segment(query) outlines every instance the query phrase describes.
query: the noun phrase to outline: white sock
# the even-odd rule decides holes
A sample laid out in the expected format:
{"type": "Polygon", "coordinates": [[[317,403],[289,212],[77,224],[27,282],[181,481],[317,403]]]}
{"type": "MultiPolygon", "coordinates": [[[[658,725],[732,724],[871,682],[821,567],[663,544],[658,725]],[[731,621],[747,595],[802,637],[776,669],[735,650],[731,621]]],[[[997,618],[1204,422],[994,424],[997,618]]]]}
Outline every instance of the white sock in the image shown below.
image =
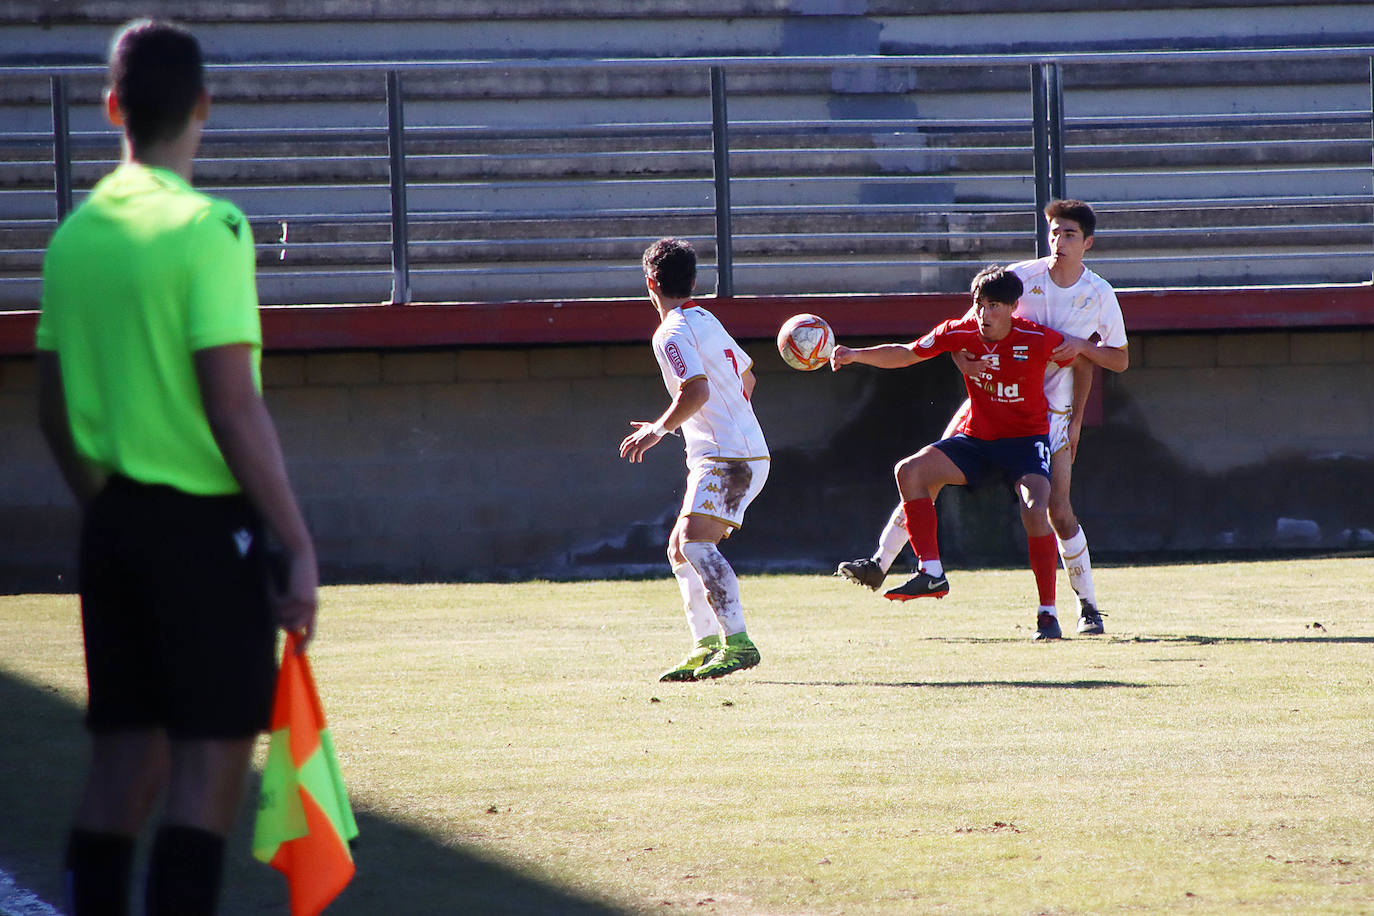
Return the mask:
{"type": "Polygon", "coordinates": [[[877,552],[871,557],[881,568],[883,572],[887,573],[904,547],[908,545],[909,539],[905,524],[905,515],[903,506],[899,503],[880,535],[877,552]]]}
{"type": "Polygon", "coordinates": [[[1040,614],[1047,614],[1057,618],[1057,608],[1053,605],[1048,606],[1044,605],[1039,605],[1037,613],[1040,614]]]}
{"type": "Polygon", "coordinates": [[[717,635],[717,620],[708,602],[705,587],[701,580],[689,562],[673,568],[673,573],[677,580],[683,599],[683,605],[690,632],[694,643],[709,635],[717,635]]]}
{"type": "Polygon", "coordinates": [[[737,577],[732,568],[713,542],[695,541],[682,545],[683,553],[702,581],[708,602],[725,636],[741,633],[746,630],[737,577]]]}
{"type": "Polygon", "coordinates": [[[1079,598],[1083,599],[1096,606],[1095,591],[1087,542],[1081,524],[1076,533],[1067,540],[1060,540],[1056,537],[1061,558],[1071,586],[1079,598]]]}
{"type": "Polygon", "coordinates": [[[934,578],[938,578],[943,575],[943,570],[942,561],[937,559],[922,561],[921,569],[934,578]]]}

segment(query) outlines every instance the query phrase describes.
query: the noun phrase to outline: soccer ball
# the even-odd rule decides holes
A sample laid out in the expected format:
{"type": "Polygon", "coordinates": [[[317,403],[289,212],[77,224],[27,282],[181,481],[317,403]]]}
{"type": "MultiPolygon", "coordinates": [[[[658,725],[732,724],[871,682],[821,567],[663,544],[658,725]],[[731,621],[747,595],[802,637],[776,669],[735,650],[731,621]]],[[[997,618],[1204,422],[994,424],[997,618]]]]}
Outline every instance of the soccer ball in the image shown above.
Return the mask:
{"type": "Polygon", "coordinates": [[[777,339],[778,350],[784,361],[793,368],[804,371],[812,371],[826,365],[835,345],[835,339],[831,328],[825,320],[814,314],[804,313],[789,318],[780,328],[777,339]]]}

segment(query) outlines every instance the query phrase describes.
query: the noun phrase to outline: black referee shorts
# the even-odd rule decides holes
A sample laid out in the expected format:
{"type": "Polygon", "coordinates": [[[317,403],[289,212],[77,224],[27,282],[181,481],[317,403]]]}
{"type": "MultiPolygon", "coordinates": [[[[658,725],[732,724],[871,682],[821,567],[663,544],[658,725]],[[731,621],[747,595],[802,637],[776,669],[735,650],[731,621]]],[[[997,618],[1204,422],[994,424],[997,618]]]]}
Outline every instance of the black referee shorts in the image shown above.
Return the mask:
{"type": "Polygon", "coordinates": [[[167,486],[145,485],[117,475],[93,501],[85,514],[80,551],[80,583],[89,693],[86,725],[94,733],[161,727],[174,739],[229,739],[249,737],[267,729],[275,675],[275,622],[270,601],[268,567],[261,524],[245,496],[194,496],[167,486]]]}

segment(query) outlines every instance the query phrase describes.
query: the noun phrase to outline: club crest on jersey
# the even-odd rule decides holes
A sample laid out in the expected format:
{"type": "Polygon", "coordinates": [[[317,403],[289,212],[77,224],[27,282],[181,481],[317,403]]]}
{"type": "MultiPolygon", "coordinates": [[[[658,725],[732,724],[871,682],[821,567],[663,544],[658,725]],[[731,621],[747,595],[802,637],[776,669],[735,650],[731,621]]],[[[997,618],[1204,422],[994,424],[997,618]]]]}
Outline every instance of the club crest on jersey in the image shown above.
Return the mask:
{"type": "Polygon", "coordinates": [[[685,376],[687,371],[685,362],[677,345],[670,342],[665,346],[665,352],[676,374],[680,377],[685,376]]]}
{"type": "Polygon", "coordinates": [[[1012,350],[1012,358],[1016,361],[1027,361],[1029,358],[1029,345],[1013,345],[1012,350]]]}

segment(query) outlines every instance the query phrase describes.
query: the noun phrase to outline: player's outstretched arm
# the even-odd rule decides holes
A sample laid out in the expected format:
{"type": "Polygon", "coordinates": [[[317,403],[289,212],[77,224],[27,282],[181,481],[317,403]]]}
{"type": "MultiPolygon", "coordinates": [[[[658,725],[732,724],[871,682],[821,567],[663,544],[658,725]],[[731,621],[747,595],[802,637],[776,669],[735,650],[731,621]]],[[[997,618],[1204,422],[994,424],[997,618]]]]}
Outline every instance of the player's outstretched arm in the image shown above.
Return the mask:
{"type": "Polygon", "coordinates": [[[275,428],[254,381],[252,368],[253,350],[246,343],[205,348],[195,352],[195,367],[210,428],[227,464],[242,489],[286,551],[288,565],[285,592],[277,596],[278,625],[302,635],[301,651],[313,636],[317,606],[318,570],[313,542],[290,485],[275,428]]]}
{"type": "Polygon", "coordinates": [[[657,421],[630,421],[635,431],[621,441],[619,455],[633,463],[642,461],[643,455],[666,435],[679,427],[704,406],[710,395],[709,383],[704,376],[691,379],[681,385],[668,410],[657,421]]]}
{"type": "Polygon", "coordinates": [[[831,355],[830,359],[832,371],[838,371],[841,367],[854,363],[858,363],[886,369],[903,368],[923,361],[929,357],[920,356],[906,346],[899,344],[882,344],[864,348],[853,348],[837,345],[831,355]]]}

